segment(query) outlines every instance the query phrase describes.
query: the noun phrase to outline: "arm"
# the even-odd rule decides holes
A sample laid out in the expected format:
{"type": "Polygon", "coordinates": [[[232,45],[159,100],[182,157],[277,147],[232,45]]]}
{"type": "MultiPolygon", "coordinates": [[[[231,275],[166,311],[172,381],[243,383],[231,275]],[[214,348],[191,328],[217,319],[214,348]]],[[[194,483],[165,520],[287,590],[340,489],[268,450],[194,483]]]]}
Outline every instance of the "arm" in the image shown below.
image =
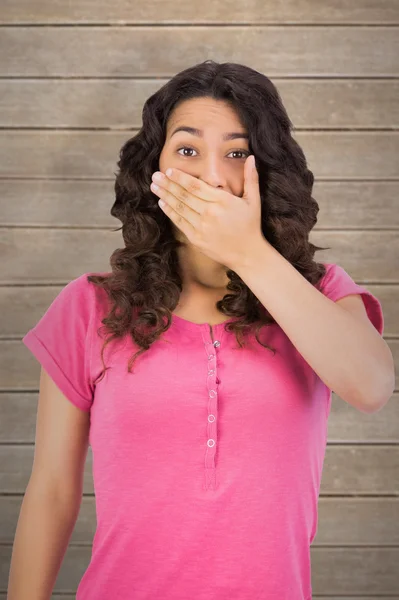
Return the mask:
{"type": "Polygon", "coordinates": [[[233,269],[237,273],[274,318],[300,353],[327,386],[341,398],[363,412],[373,412],[381,408],[390,398],[395,388],[395,378],[393,357],[388,345],[369,321],[340,306],[325,296],[311,284],[272,246],[264,238],[259,242],[255,242],[253,249],[249,250],[242,263],[233,269]]]}
{"type": "Polygon", "coordinates": [[[67,506],[53,495],[52,490],[41,489],[37,486],[28,486],[22,504],[16,531],[13,548],[10,570],[7,600],[50,600],[55,582],[77,517],[78,507],[67,506]]]}
{"type": "Polygon", "coordinates": [[[35,452],[31,476],[25,494],[21,508],[14,541],[10,569],[7,600],[49,600],[79,512],[82,494],[84,466],[88,448],[89,414],[73,405],[61,392],[42,368],[41,373],[36,429],[35,452]]]}

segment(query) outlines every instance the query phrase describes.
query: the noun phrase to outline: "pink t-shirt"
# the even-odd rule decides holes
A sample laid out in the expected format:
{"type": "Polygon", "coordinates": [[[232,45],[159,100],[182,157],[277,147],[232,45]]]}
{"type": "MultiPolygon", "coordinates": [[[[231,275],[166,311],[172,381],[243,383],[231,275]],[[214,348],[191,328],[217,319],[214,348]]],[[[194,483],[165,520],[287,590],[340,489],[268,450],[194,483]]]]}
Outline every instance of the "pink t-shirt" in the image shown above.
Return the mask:
{"type": "MultiPolygon", "coordinates": [[[[299,353],[277,323],[261,330],[260,339],[278,350],[275,355],[258,344],[251,333],[251,345],[239,350],[234,334],[224,331],[224,323],[213,326],[213,339],[208,324],[196,324],[174,315],[171,327],[150,349],[138,358],[132,375],[127,373],[127,361],[137,349],[129,336],[105,348],[105,364],[111,367],[101,381],[95,384],[102,371],[100,352],[103,341],[96,332],[108,310],[107,292],[87,282],[87,272],[65,286],[33,329],[22,339],[68,399],[83,411],[91,411],[90,443],[92,450],[97,523],[90,562],[80,582],[76,600],[308,600],[312,598],[310,546],[317,532],[317,505],[327,438],[327,424],[331,403],[331,392],[299,353]]],[[[325,263],[328,270],[320,285],[322,293],[334,301],[350,294],[362,294],[368,317],[381,335],[385,326],[380,301],[366,289],[356,284],[343,268],[335,264],[325,263]]]]}

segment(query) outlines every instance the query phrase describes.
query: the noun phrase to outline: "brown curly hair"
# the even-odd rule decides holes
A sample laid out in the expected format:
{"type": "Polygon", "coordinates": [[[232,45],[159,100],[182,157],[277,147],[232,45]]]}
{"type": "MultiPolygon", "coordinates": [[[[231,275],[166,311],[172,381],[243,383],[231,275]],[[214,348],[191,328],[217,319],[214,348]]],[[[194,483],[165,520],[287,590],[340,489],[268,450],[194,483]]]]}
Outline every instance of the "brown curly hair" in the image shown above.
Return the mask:
{"type": "MultiPolygon", "coordinates": [[[[158,198],[150,189],[152,174],[159,169],[159,159],[166,137],[166,124],[171,111],[180,103],[191,98],[206,97],[229,102],[234,108],[249,132],[249,150],[255,157],[258,172],[261,203],[261,229],[266,240],[314,286],[322,279],[326,271],[325,264],[314,262],[315,251],[329,249],[315,246],[308,239],[309,233],[316,223],[319,206],[311,196],[314,179],[301,148],[291,135],[293,127],[276,88],[269,78],[247,66],[234,63],[219,63],[209,60],[184,70],[173,77],[145,102],[142,113],[142,126],[139,132],[121,147],[114,189],[116,199],[110,211],[123,225],[114,231],[122,230],[125,247],[116,249],[110,257],[111,274],[88,275],[88,281],[106,290],[112,304],[110,312],[101,322],[111,335],[104,343],[101,354],[105,375],[104,348],[113,340],[129,334],[139,349],[129,360],[128,373],[137,358],[172,325],[172,312],[178,303],[183,283],[176,249],[183,244],[176,239],[169,218],[158,208],[158,198]]],[[[276,322],[250,289],[234,271],[227,270],[229,293],[216,303],[217,309],[234,320],[225,323],[225,330],[234,332],[240,348],[245,346],[243,332],[254,328],[257,342],[275,352],[258,338],[260,328],[276,322]]]]}

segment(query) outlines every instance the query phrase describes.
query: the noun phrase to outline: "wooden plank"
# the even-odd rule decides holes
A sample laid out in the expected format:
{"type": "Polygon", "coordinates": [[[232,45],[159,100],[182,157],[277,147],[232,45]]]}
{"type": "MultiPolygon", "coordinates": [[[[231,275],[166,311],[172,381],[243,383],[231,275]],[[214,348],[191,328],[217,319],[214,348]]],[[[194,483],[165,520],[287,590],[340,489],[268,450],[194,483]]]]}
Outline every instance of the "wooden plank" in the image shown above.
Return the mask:
{"type": "Polygon", "coordinates": [[[312,581],[313,593],[323,595],[327,590],[329,595],[361,595],[380,594],[381,596],[390,594],[396,597],[399,593],[399,581],[397,567],[399,560],[399,548],[371,548],[367,549],[345,548],[312,548],[311,552],[312,570],[312,581]]]}
{"type": "MultiPolygon", "coordinates": [[[[43,229],[12,228],[3,230],[1,248],[3,259],[0,263],[0,284],[56,284],[61,285],[84,273],[94,271],[110,271],[109,258],[116,248],[125,246],[120,231],[57,229],[49,228],[43,229]]],[[[316,257],[319,262],[332,262],[343,266],[356,282],[392,284],[398,283],[397,260],[399,253],[399,237],[395,231],[312,231],[309,239],[318,246],[330,249],[317,252],[316,257]]]]}
{"type": "MultiPolygon", "coordinates": [[[[321,493],[333,496],[338,495],[399,495],[399,484],[397,475],[399,467],[399,445],[335,445],[327,444],[326,455],[321,486],[321,493]]],[[[24,493],[29,481],[33,462],[34,445],[25,445],[12,444],[1,446],[0,477],[0,488],[4,494],[17,494],[24,493]]],[[[86,461],[83,488],[83,494],[94,494],[92,475],[92,451],[90,445],[86,461]]]]}
{"type": "Polygon", "coordinates": [[[353,444],[358,443],[399,443],[399,438],[398,434],[399,428],[399,394],[395,392],[382,410],[372,414],[368,414],[362,413],[346,402],[342,401],[333,391],[331,409],[328,421],[328,443],[349,443],[353,444]]]}
{"type": "MultiPolygon", "coordinates": [[[[118,79],[100,80],[65,80],[5,79],[0,81],[0,96],[2,100],[2,110],[0,116],[0,126],[13,128],[24,127],[56,127],[129,129],[142,126],[142,108],[146,100],[167,81],[141,79],[135,80],[118,79]]],[[[300,80],[276,79],[275,83],[292,122],[297,129],[374,128],[386,128],[397,127],[399,123],[399,80],[316,79],[300,80]]]]}
{"type": "MultiPolygon", "coordinates": [[[[114,180],[96,181],[86,180],[48,180],[2,179],[0,183],[0,213],[2,217],[2,226],[51,226],[64,227],[73,226],[93,228],[104,227],[114,227],[120,223],[109,212],[115,197],[114,190],[114,180]]],[[[316,229],[368,229],[399,228],[399,212],[397,208],[397,200],[399,193],[399,182],[393,181],[323,181],[315,180],[312,195],[318,202],[320,208],[316,229]]]]}
{"type": "MultiPolygon", "coordinates": [[[[398,228],[399,222],[398,198],[399,186],[397,182],[387,181],[322,181],[315,179],[312,195],[319,204],[320,210],[317,216],[318,221],[314,231],[318,229],[352,229],[361,228],[365,229],[398,228]]],[[[34,191],[35,187],[30,181],[30,186],[34,191]]],[[[29,207],[29,202],[23,205],[29,207]]]]}
{"type": "MultiPolygon", "coordinates": [[[[383,596],[399,594],[399,580],[397,576],[397,565],[399,561],[399,548],[333,548],[311,547],[313,593],[322,595],[326,590],[333,596],[356,595],[357,600],[362,593],[369,599],[371,594],[383,596]]],[[[70,545],[65,554],[54,588],[56,592],[69,593],[74,592],[90,561],[91,551],[91,546],[76,546],[70,545]]],[[[4,591],[8,577],[11,554],[11,545],[0,546],[0,586],[4,591]]]]}
{"type": "MultiPolygon", "coordinates": [[[[339,498],[319,497],[318,531],[312,546],[350,546],[354,547],[367,546],[384,546],[399,545],[399,498],[339,498]]],[[[70,544],[91,544],[95,533],[96,525],[96,516],[95,497],[83,496],[79,514],[71,538],[70,544]]],[[[0,544],[13,543],[14,537],[22,502],[24,496],[0,496],[0,544]]]]}
{"type": "MultiPolygon", "coordinates": [[[[348,443],[352,444],[361,443],[390,443],[395,444],[399,442],[398,434],[399,428],[399,393],[396,392],[382,410],[372,414],[361,413],[352,406],[342,400],[333,392],[332,397],[332,404],[328,422],[328,443],[348,443]]],[[[38,392],[0,392],[0,405],[2,418],[0,420],[0,443],[34,443],[35,437],[36,420],[38,397],[38,392]]],[[[37,381],[35,387],[39,387],[37,381]]]]}
{"type": "Polygon", "coordinates": [[[4,258],[0,265],[0,281],[7,283],[13,282],[26,283],[32,282],[55,283],[60,284],[75,278],[76,274],[80,274],[93,271],[100,272],[109,270],[109,258],[116,248],[125,246],[121,232],[90,230],[85,231],[48,229],[44,230],[16,229],[5,229],[3,233],[1,244],[4,258]],[[6,268],[7,263],[11,269],[10,261],[13,262],[12,255],[16,250],[20,255],[18,272],[13,274],[11,270],[1,272],[1,264],[6,268]],[[57,266],[55,257],[51,249],[57,248],[61,262],[57,266]]]}
{"type": "MultiPolygon", "coordinates": [[[[328,596],[328,600],[381,600],[381,596],[362,596],[357,595],[355,596],[328,596]]],[[[75,600],[75,594],[58,594],[56,593],[52,595],[51,600],[75,600]]],[[[312,596],[313,600],[325,600],[326,596],[313,595],[312,596]]],[[[7,600],[6,593],[0,593],[0,600],[7,600]]],[[[397,600],[396,597],[386,596],[384,598],[393,600],[397,600]]]]}
{"type": "MultiPolygon", "coordinates": [[[[3,226],[53,226],[66,227],[70,226],[89,227],[107,227],[114,228],[120,225],[119,221],[110,215],[110,210],[115,198],[113,180],[100,181],[70,180],[4,180],[0,181],[0,212],[3,226]]],[[[392,194],[392,201],[396,203],[396,190],[388,190],[382,195],[388,205],[392,194]]],[[[375,199],[376,209],[374,213],[378,214],[377,205],[381,201],[380,197],[375,199]]],[[[399,183],[393,182],[387,184],[395,186],[399,192],[399,183]]],[[[390,217],[395,217],[393,210],[390,217]]],[[[384,222],[389,223],[388,217],[384,222]]],[[[385,210],[379,212],[385,214],[385,210]]],[[[335,194],[340,197],[339,193],[335,194]]]]}
{"type": "Polygon", "coordinates": [[[399,498],[335,498],[319,497],[318,530],[312,546],[353,546],[399,546],[399,498]]]}
{"type": "MultiPolygon", "coordinates": [[[[28,177],[95,179],[114,179],[119,152],[123,144],[134,136],[136,132],[74,131],[13,131],[1,130],[0,135],[0,178],[7,177],[21,178],[28,177]]],[[[307,159],[309,169],[313,171],[316,178],[337,180],[348,179],[380,180],[389,179],[399,180],[399,175],[396,158],[399,154],[399,132],[349,132],[297,131],[292,135],[302,148],[307,159]]]]}
{"type": "Polygon", "coordinates": [[[396,0],[359,0],[355,3],[347,3],[342,0],[329,0],[317,4],[312,0],[287,0],[282,3],[275,3],[269,0],[263,0],[262,4],[252,1],[244,3],[239,0],[224,0],[223,3],[210,0],[202,0],[200,12],[195,4],[173,0],[153,0],[147,3],[122,0],[113,3],[90,0],[70,0],[66,3],[52,0],[3,0],[2,14],[0,23],[33,23],[37,24],[86,23],[104,24],[117,23],[143,24],[148,23],[168,24],[173,23],[250,23],[257,24],[276,23],[351,24],[355,23],[375,25],[381,23],[391,24],[399,23],[399,10],[396,0]]]}
{"type": "Polygon", "coordinates": [[[355,281],[363,282],[366,286],[372,283],[393,283],[397,282],[398,270],[394,263],[399,253],[399,237],[396,232],[379,231],[321,231],[313,230],[310,234],[309,238],[311,242],[321,247],[326,247],[330,249],[318,251],[316,255],[319,262],[330,262],[342,265],[355,281]],[[383,256],[386,257],[386,262],[377,274],[377,269],[383,256]],[[387,243],[389,248],[383,249],[383,242],[387,243]],[[393,258],[388,258],[389,254],[393,255],[393,258]]]}
{"type": "MultiPolygon", "coordinates": [[[[381,596],[328,596],[328,600],[381,600],[381,596]]],[[[51,596],[51,600],[75,600],[76,597],[75,594],[58,594],[56,593],[51,596]]],[[[326,596],[320,596],[312,594],[313,600],[326,600],[326,596]]],[[[7,600],[7,595],[5,591],[3,594],[0,591],[0,600],[7,600]]],[[[397,600],[395,596],[384,596],[384,598],[391,598],[391,600],[397,600]]]]}
{"type": "Polygon", "coordinates": [[[396,232],[380,231],[320,231],[314,230],[309,237],[310,241],[318,246],[330,248],[326,250],[321,250],[316,254],[318,262],[331,262],[343,266],[349,275],[356,281],[362,282],[366,286],[372,283],[397,283],[398,269],[393,265],[398,254],[399,237],[396,232]],[[377,269],[383,256],[386,256],[385,268],[382,264],[378,274],[377,269]],[[382,241],[390,246],[384,251],[382,247],[382,241]],[[389,252],[393,255],[393,259],[388,257],[389,252]],[[377,256],[377,252],[381,254],[377,256]]]}
{"type": "MultiPolygon", "coordinates": [[[[1,330],[0,338],[23,337],[27,331],[35,325],[50,305],[63,286],[34,286],[28,285],[21,287],[11,285],[0,287],[0,314],[7,314],[7,319],[4,319],[1,330]]],[[[397,300],[399,291],[399,285],[391,285],[368,285],[367,289],[379,299],[382,305],[384,316],[384,339],[399,336],[399,304],[397,300]]]]}
{"type": "Polygon", "coordinates": [[[399,466],[399,446],[366,446],[354,445],[342,446],[328,445],[325,458],[321,488],[321,493],[333,495],[348,494],[378,494],[382,495],[391,494],[399,495],[399,482],[398,478],[399,466]]]}
{"type": "MultiPolygon", "coordinates": [[[[381,600],[381,596],[362,596],[357,595],[355,596],[328,596],[328,600],[381,600]]],[[[75,594],[58,594],[56,593],[52,595],[51,600],[75,600],[76,597],[75,594]]],[[[326,596],[313,595],[312,596],[313,600],[325,600],[326,596]]],[[[7,600],[7,596],[5,592],[3,593],[0,592],[0,600],[7,600]]],[[[396,596],[392,597],[385,596],[384,598],[391,598],[391,600],[396,600],[396,596]]]]}
{"type": "Polygon", "coordinates": [[[206,25],[189,27],[170,26],[160,27],[131,26],[59,27],[15,27],[3,28],[0,40],[0,76],[81,76],[171,77],[183,69],[209,59],[219,62],[227,61],[246,64],[270,77],[281,76],[299,77],[314,76],[378,77],[397,76],[399,72],[399,52],[396,28],[380,26],[370,28],[352,26],[344,27],[322,26],[220,26],[210,27],[206,25]]]}

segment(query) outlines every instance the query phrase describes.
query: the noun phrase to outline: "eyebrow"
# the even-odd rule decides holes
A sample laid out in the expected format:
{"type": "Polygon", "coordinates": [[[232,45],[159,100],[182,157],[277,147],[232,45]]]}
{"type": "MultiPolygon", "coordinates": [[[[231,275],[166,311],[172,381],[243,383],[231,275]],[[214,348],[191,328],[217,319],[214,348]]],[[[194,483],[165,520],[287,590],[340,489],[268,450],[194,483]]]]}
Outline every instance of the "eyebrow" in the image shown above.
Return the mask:
{"type": "MultiPolygon", "coordinates": [[[[203,137],[203,132],[199,129],[191,127],[185,126],[178,126],[173,132],[170,137],[179,131],[184,131],[198,137],[203,137]]],[[[249,140],[249,135],[243,132],[234,132],[230,133],[227,133],[222,136],[223,141],[228,141],[241,138],[244,139],[249,140]]]]}

